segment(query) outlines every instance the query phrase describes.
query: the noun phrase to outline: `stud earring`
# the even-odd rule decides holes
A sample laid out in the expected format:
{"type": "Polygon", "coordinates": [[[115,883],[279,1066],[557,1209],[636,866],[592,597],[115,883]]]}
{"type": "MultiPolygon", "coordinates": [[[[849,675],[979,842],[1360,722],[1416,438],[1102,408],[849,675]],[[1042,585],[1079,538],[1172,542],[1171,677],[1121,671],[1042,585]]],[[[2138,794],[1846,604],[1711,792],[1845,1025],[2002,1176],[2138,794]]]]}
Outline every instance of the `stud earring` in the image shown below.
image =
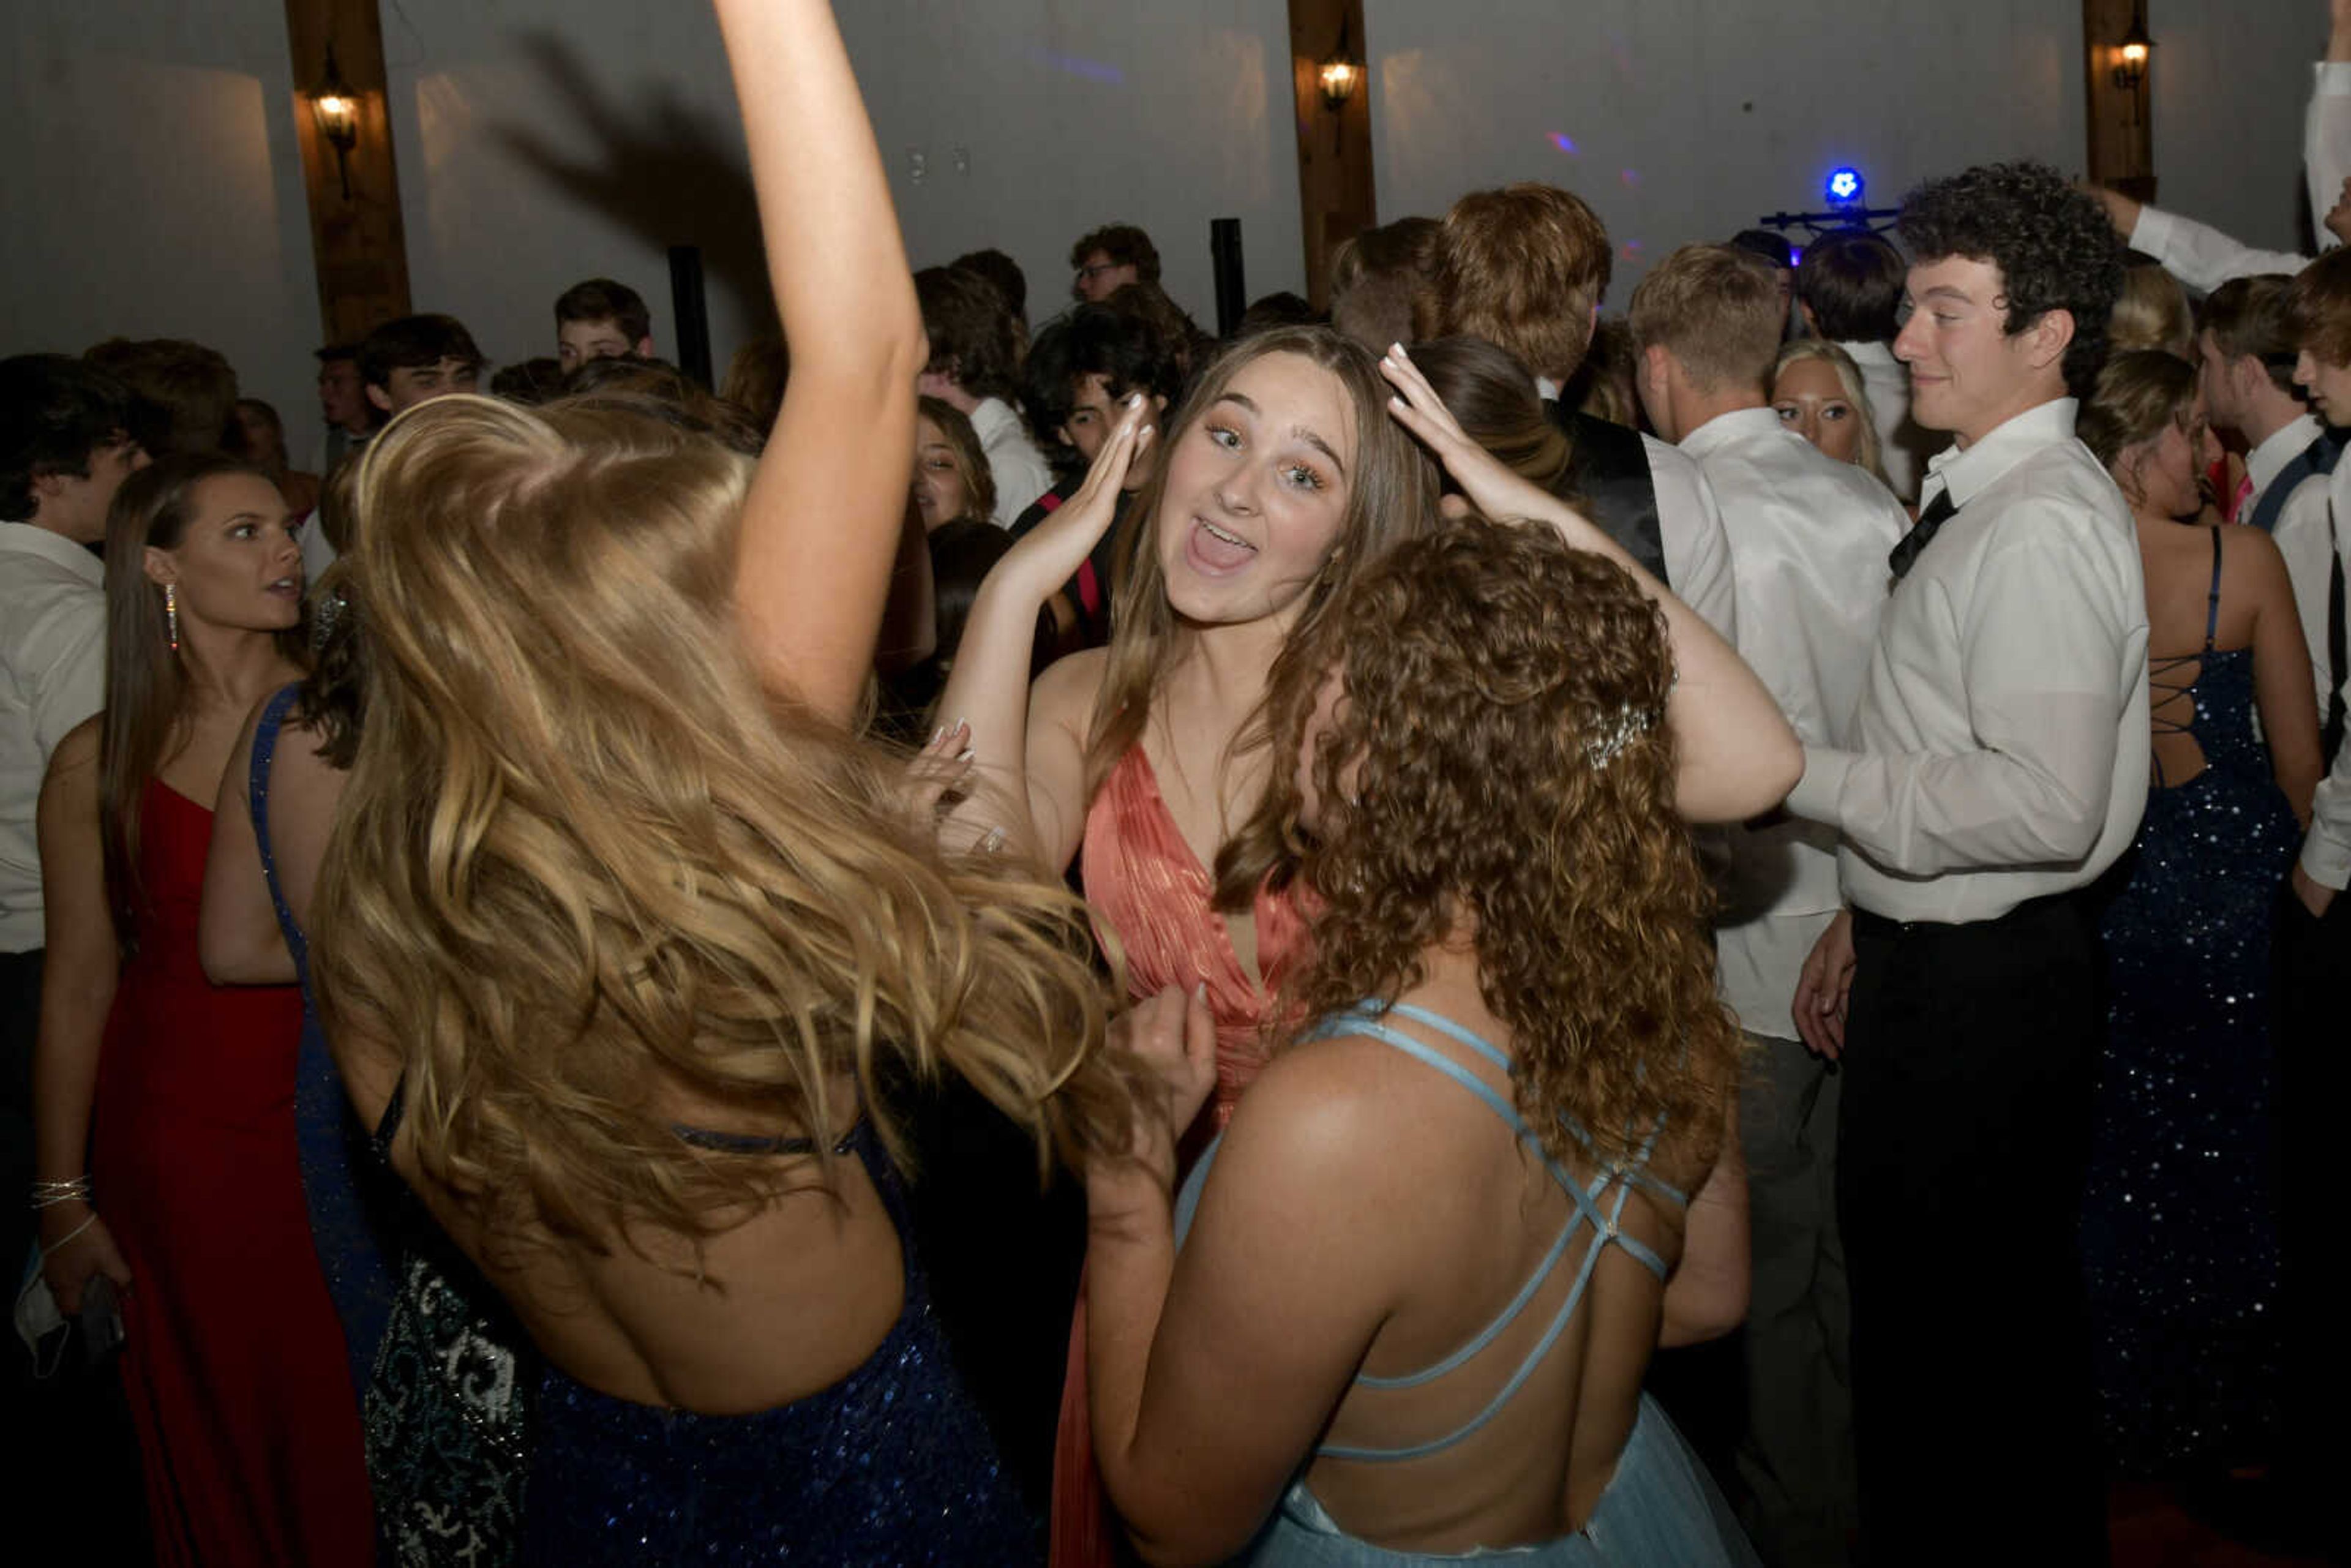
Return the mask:
{"type": "Polygon", "coordinates": [[[168,638],[171,650],[176,653],[180,646],[179,622],[176,605],[176,585],[166,584],[164,596],[167,619],[168,638]]]}

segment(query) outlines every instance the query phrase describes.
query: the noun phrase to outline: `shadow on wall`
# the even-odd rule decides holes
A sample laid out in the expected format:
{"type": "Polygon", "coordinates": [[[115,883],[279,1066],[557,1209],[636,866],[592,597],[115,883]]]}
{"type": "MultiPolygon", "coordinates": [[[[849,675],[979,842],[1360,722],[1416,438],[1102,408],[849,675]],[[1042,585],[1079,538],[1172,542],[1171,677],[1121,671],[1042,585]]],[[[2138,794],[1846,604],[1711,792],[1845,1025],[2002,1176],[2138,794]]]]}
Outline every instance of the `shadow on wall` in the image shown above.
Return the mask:
{"type": "MultiPolygon", "coordinates": [[[[755,194],[737,122],[687,104],[669,85],[649,85],[630,104],[591,77],[577,51],[549,31],[521,34],[517,51],[543,78],[575,121],[562,144],[527,122],[508,120],[491,123],[490,134],[524,164],[584,205],[590,206],[661,250],[682,244],[700,246],[710,292],[729,291],[752,316],[773,329],[774,308],[766,272],[755,194]]],[[[655,305],[657,318],[665,314],[665,294],[655,305]]]]}

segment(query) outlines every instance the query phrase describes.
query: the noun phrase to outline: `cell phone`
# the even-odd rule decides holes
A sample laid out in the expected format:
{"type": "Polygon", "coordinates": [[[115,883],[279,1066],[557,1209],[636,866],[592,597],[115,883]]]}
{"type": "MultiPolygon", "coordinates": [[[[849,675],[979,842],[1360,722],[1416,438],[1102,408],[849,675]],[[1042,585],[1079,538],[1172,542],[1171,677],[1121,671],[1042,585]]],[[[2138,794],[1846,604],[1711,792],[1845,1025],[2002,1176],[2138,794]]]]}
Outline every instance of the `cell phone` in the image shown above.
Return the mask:
{"type": "Polygon", "coordinates": [[[109,1276],[97,1273],[85,1285],[77,1319],[83,1331],[86,1363],[94,1365],[122,1346],[125,1333],[117,1289],[109,1276]]]}

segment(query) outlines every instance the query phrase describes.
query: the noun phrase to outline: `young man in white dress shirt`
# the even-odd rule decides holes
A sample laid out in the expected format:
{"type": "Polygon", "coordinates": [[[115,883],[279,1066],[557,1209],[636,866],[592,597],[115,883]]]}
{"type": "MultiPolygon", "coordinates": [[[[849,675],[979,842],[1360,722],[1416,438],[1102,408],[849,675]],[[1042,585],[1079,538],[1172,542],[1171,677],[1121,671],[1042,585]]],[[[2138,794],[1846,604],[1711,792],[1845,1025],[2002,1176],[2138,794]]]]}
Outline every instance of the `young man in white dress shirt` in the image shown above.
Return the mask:
{"type": "Polygon", "coordinates": [[[2197,340],[2200,386],[2212,426],[2240,435],[2246,445],[2247,489],[2233,511],[2234,519],[2269,532],[2283,555],[2311,656],[2322,724],[2340,674],[2332,670],[2327,645],[2328,603],[2335,562],[2330,533],[2327,479],[2342,449],[2312,413],[2292,380],[2298,350],[2287,276],[2262,275],[2226,283],[2204,302],[2197,340]]]}
{"type": "Polygon", "coordinates": [[[1694,462],[1667,444],[1583,414],[1556,401],[1584,359],[1613,266],[1610,238],[1596,214],[1580,198],[1557,187],[1530,183],[1464,195],[1450,210],[1431,243],[1429,284],[1416,301],[1416,337],[1426,339],[1458,334],[1479,337],[1515,354],[1536,378],[1539,392],[1574,445],[1562,485],[1593,520],[1727,639],[1734,636],[1736,599],[1728,545],[1716,501],[1694,462]]]}
{"type": "MultiPolygon", "coordinates": [[[[2344,1537],[2339,1488],[2351,1451],[2342,1405],[2351,1395],[2351,1342],[2343,1332],[2338,1289],[2342,1207],[2337,1197],[2341,1107],[2351,1082],[2351,745],[2343,740],[2344,716],[2351,698],[2345,597],[2351,559],[2351,462],[2338,462],[2329,479],[2330,587],[2318,620],[2334,665],[2322,691],[2329,765],[2313,798],[2312,818],[2276,930],[2279,1078],[2281,1308],[2285,1351],[2281,1454],[2274,1470],[2313,1537],[2340,1549],[2344,1537]]],[[[2351,423],[2351,250],[2336,249],[2314,262],[2293,281],[2288,301],[2299,348],[2294,380],[2310,392],[2319,414],[2330,424],[2351,423]]]]}
{"type": "Polygon", "coordinates": [[[1909,415],[1910,392],[1907,372],[1892,352],[1907,267],[1898,252],[1882,237],[1865,230],[1846,230],[1827,235],[1807,247],[1794,277],[1799,307],[1809,332],[1844,349],[1861,372],[1870,417],[1879,437],[1881,465],[1897,498],[1914,500],[1926,457],[1943,444],[1934,433],[1924,431],[1909,415]]]}
{"type": "MultiPolygon", "coordinates": [[[[1742,1343],[1748,1375],[1746,1427],[1737,1457],[1741,1521],[1774,1568],[1834,1568],[1847,1563],[1855,1513],[1845,1268],[1834,1217],[1834,1158],[1841,1077],[1797,1038],[1787,1012],[1805,956],[1840,908],[1834,828],[1784,817],[1735,834],[1718,938],[1720,987],[1756,1049],[1741,1084],[1740,1133],[1748,1170],[1753,1259],[1750,1300],[1742,1343]]],[[[1888,554],[1910,525],[1899,502],[1863,468],[1830,458],[1782,423],[1767,397],[1780,344],[1779,269],[1748,252],[1704,245],[1674,252],[1646,277],[1629,305],[1639,392],[1653,428],[1698,463],[1721,507],[1736,582],[1738,644],[1807,745],[1851,744],[1851,722],[1886,598],[1888,554]]]]}
{"type": "MultiPolygon", "coordinates": [[[[31,1070],[39,1009],[45,916],[36,831],[36,806],[50,753],[64,735],[102,706],[107,629],[101,561],[89,547],[102,541],[114,491],[147,458],[127,434],[132,398],[115,379],[73,358],[43,354],[0,360],[0,1150],[16,1193],[22,1193],[32,1173],[31,1070]]],[[[0,1236],[0,1257],[22,1259],[32,1238],[27,1210],[18,1201],[0,1236]]]]}
{"type": "Polygon", "coordinates": [[[2105,1561],[2105,1480],[2096,1442],[2075,1238],[2104,1010],[2095,923],[2080,894],[2131,842],[2146,800],[2149,748],[2145,587],[2132,515],[2115,484],[2074,434],[2077,391],[2096,374],[2122,275],[2119,250],[2096,204],[2044,166],[1982,166],[1911,193],[1899,225],[1912,259],[1896,353],[1912,371],[1914,417],[1956,438],[1929,465],[1918,525],[1903,539],[1847,747],[1807,747],[1807,768],[1786,809],[1841,831],[1840,878],[1847,904],[1806,962],[1793,1007],[1805,1040],[1842,1062],[1837,1206],[1852,1290],[1854,1396],[1862,1521],[1873,1562],[1981,1562],[1992,1535],[2038,1563],[2105,1561]]]}

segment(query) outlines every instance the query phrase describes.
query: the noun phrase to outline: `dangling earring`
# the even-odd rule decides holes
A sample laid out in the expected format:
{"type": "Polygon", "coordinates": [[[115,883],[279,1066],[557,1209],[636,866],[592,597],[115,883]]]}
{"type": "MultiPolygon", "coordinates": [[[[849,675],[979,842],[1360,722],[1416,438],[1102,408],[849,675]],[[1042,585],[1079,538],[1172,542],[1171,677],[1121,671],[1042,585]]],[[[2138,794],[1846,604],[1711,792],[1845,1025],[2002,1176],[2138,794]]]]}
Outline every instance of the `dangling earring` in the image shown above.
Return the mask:
{"type": "Polygon", "coordinates": [[[175,653],[179,651],[180,642],[175,585],[165,584],[165,603],[169,643],[171,650],[175,653]]]}

